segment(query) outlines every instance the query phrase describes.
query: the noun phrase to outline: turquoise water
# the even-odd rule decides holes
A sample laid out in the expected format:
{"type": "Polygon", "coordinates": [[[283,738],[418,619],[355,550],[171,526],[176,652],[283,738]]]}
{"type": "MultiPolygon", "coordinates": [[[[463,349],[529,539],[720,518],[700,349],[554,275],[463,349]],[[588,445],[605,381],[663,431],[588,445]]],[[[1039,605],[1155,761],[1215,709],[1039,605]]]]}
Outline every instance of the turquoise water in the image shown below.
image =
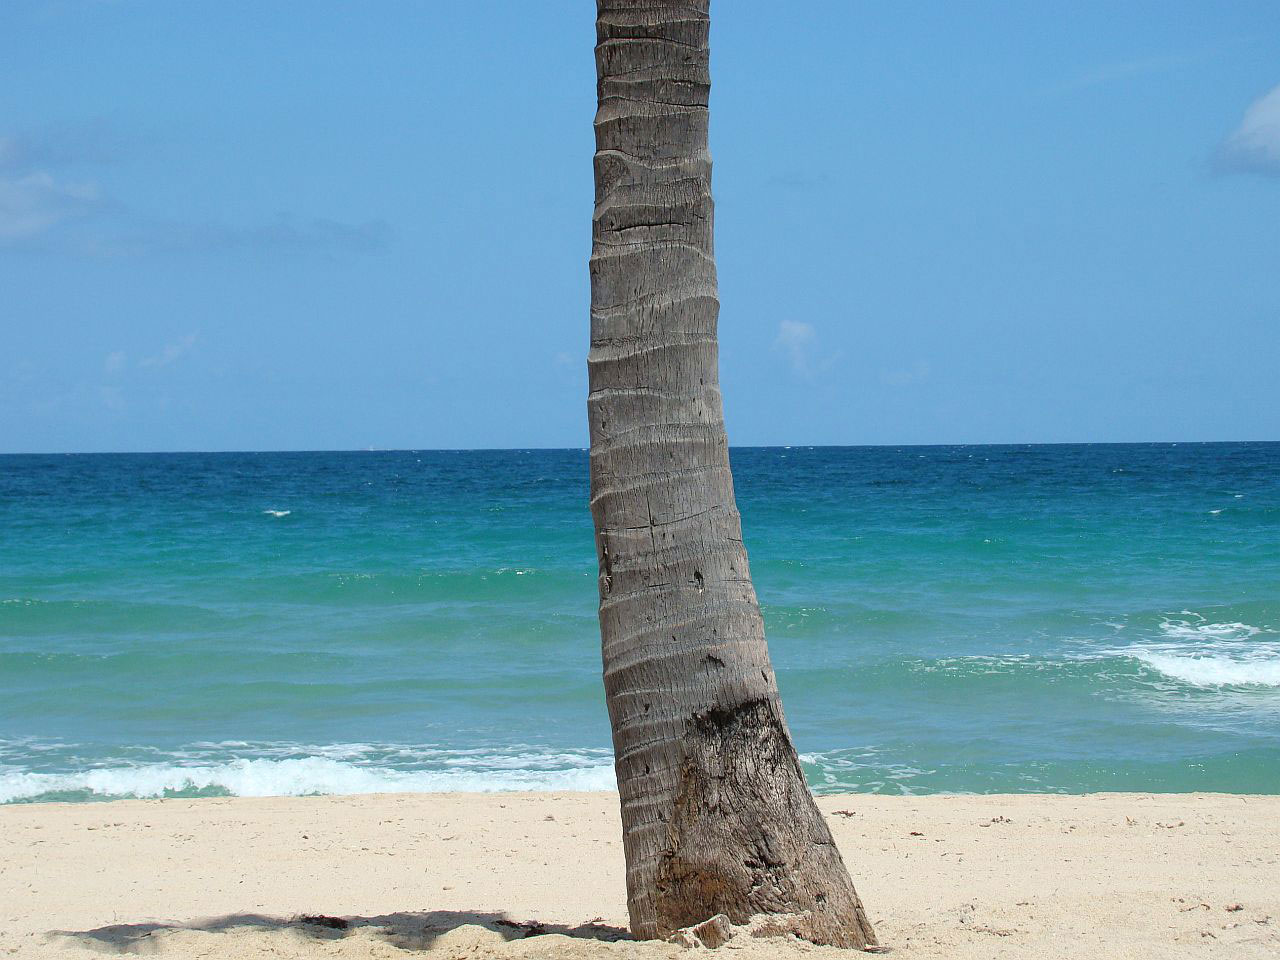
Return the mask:
{"type": "MultiPolygon", "coordinates": [[[[591,789],[613,784],[599,670],[595,572],[584,451],[0,456],[0,800],[460,789],[591,789]]],[[[815,788],[885,792],[978,791],[1211,790],[1280,793],[1280,444],[735,449],[735,475],[750,555],[789,720],[815,788]]]]}

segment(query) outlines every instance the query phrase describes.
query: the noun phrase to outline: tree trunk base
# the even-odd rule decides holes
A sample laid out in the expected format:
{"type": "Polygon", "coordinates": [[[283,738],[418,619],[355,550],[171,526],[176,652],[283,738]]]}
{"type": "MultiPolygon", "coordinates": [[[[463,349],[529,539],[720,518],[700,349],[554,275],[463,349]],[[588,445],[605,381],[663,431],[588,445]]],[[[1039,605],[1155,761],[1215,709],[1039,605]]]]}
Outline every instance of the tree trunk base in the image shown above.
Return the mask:
{"type": "MultiPolygon", "coordinates": [[[[680,929],[667,938],[669,942],[690,949],[715,949],[736,938],[772,938],[799,937],[807,928],[808,916],[789,914],[757,915],[743,925],[734,925],[725,914],[719,914],[695,926],[680,929]]],[[[886,952],[884,948],[874,944],[867,944],[863,949],[868,952],[886,952]]]]}
{"type": "Polygon", "coordinates": [[[761,914],[787,920],[778,929],[814,943],[853,948],[875,947],[877,940],[827,826],[813,800],[775,701],[761,699],[694,717],[687,734],[677,796],[667,824],[667,840],[659,864],[651,917],[632,915],[637,935],[664,938],[723,913],[734,925],[747,925],[761,914]]]}

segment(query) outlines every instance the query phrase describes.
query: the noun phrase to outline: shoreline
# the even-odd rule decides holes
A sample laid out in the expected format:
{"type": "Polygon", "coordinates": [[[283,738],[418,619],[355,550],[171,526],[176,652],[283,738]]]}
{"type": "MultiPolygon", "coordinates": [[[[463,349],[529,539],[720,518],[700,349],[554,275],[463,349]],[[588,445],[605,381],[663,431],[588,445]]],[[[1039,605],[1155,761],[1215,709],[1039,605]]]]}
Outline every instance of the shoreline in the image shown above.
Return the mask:
{"type": "MultiPolygon", "coordinates": [[[[455,800],[462,798],[500,799],[505,798],[535,799],[611,798],[617,803],[617,791],[591,790],[494,790],[395,791],[351,793],[322,793],[279,795],[216,795],[156,797],[110,796],[70,800],[24,799],[0,803],[0,819],[7,810],[56,809],[70,811],[82,809],[105,809],[135,805],[205,804],[284,801],[308,802],[319,801],[346,801],[367,799],[397,801],[402,798],[455,800]]],[[[1141,800],[1158,800],[1184,798],[1199,800],[1229,799],[1243,801],[1280,800],[1280,793],[1213,791],[1102,791],[1078,793],[1047,792],[1001,793],[952,792],[946,791],[910,794],[865,793],[846,791],[823,793],[813,792],[814,798],[822,807],[839,800],[854,802],[865,799],[903,803],[915,801],[1052,799],[1071,800],[1126,798],[1141,800]]]]}
{"type": "MultiPolygon", "coordinates": [[[[542,797],[563,799],[576,798],[618,798],[617,790],[539,789],[523,790],[502,788],[478,790],[373,791],[368,792],[243,795],[222,794],[194,796],[105,796],[74,800],[23,799],[0,803],[0,817],[6,809],[54,808],[71,809],[112,805],[238,802],[350,800],[364,798],[387,800],[443,798],[506,798],[535,799],[542,797]]],[[[939,791],[893,794],[844,790],[821,793],[811,782],[810,788],[820,805],[826,801],[866,799],[906,802],[922,800],[959,799],[1017,800],[1021,798],[1066,800],[1126,798],[1153,800],[1177,798],[1255,800],[1280,799],[1280,793],[1200,790],[1131,790],[1074,792],[1052,791],[1003,792],[939,791]]]]}
{"type": "MultiPolygon", "coordinates": [[[[626,941],[625,891],[616,793],[376,794],[301,797],[140,799],[0,806],[0,955],[69,958],[144,950],[157,956],[406,957],[406,950],[436,956],[674,957],[684,953],[675,945],[626,941]]],[[[1280,946],[1280,797],[1268,794],[1074,794],[822,795],[818,799],[883,944],[904,958],[1203,956],[1274,956],[1280,946]]],[[[727,945],[739,956],[849,955],[794,942],[743,938],[727,945]]]]}

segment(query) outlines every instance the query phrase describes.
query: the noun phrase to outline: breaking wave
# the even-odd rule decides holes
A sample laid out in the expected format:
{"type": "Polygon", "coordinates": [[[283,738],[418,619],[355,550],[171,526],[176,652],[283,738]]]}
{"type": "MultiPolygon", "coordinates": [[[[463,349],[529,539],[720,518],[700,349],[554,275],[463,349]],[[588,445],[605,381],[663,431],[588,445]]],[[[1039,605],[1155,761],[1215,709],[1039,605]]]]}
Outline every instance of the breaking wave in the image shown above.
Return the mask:
{"type": "Polygon", "coordinates": [[[1166,618],[1160,625],[1162,640],[1139,644],[1113,651],[1117,655],[1128,657],[1169,679],[1192,686],[1210,688],[1233,687],[1280,688],[1280,642],[1259,638],[1264,628],[1241,622],[1212,622],[1192,611],[1184,611],[1178,618],[1166,618]]]}
{"type": "Polygon", "coordinates": [[[165,762],[103,765],[69,772],[41,772],[0,764],[0,803],[40,800],[83,800],[207,796],[270,796],[343,795],[391,792],[581,791],[614,789],[613,761],[607,751],[579,751],[563,754],[483,754],[478,751],[463,751],[427,768],[400,768],[356,762],[338,757],[360,753],[340,746],[328,756],[234,758],[215,763],[165,762]]]}

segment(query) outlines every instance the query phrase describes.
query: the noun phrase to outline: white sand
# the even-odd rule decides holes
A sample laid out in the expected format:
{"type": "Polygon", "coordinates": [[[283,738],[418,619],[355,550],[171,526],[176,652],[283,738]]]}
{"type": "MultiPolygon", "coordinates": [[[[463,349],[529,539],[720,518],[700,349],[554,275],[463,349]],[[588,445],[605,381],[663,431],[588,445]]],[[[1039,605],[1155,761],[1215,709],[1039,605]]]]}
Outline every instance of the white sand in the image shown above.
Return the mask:
{"type": "MultiPolygon", "coordinates": [[[[690,956],[672,944],[611,942],[627,921],[616,796],[609,794],[489,794],[143,801],[0,806],[0,956],[85,958],[106,953],[163,957],[310,958],[353,957],[496,957],[645,958],[690,956]],[[347,931],[298,921],[303,913],[346,918],[347,931]],[[541,922],[551,933],[532,936],[504,920],[541,922]]],[[[839,796],[820,800],[883,944],[898,958],[1280,957],[1280,797],[1110,795],[1083,796],[903,797],[839,796]]],[[[716,952],[728,957],[852,956],[792,941],[736,938],[716,952]]]]}

